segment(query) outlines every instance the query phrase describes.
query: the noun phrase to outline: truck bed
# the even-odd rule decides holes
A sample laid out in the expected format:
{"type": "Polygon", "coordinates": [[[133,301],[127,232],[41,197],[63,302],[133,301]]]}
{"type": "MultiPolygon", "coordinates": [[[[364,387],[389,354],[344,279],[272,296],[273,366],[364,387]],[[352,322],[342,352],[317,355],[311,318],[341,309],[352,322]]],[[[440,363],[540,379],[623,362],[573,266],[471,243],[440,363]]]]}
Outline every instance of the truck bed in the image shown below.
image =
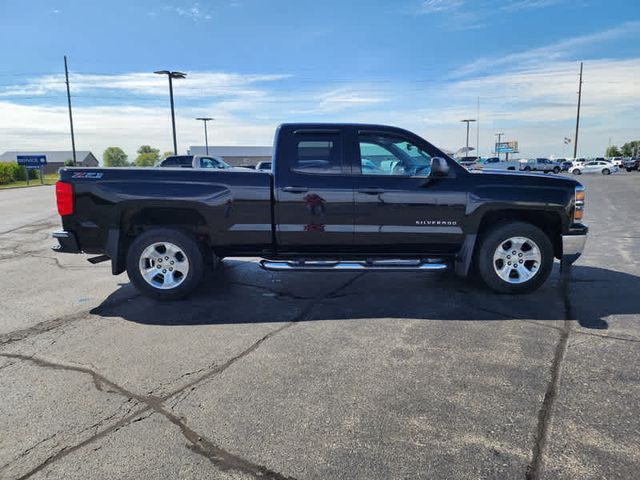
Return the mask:
{"type": "Polygon", "coordinates": [[[152,224],[160,217],[166,221],[164,209],[172,206],[172,222],[178,224],[195,222],[209,231],[212,244],[223,250],[229,245],[250,251],[254,248],[262,250],[272,243],[271,174],[244,169],[218,170],[167,168],[65,168],[60,170],[60,181],[72,183],[74,191],[74,214],[63,217],[63,228],[75,232],[80,242],[79,248],[88,253],[100,253],[108,243],[109,230],[118,230],[120,235],[127,235],[127,226],[134,219],[152,224]],[[174,210],[177,203],[184,209],[184,216],[174,210]]]}

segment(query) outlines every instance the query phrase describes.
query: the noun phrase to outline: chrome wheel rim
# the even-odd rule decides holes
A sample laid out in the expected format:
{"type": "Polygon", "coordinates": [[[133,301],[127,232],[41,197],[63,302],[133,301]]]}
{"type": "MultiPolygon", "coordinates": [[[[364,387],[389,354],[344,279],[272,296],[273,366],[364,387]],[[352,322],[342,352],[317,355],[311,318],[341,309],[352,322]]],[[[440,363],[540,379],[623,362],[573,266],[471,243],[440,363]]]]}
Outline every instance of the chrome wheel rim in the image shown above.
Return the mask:
{"type": "Polygon", "coordinates": [[[183,283],[187,276],[189,271],[189,262],[187,257],[181,248],[174,244],[169,242],[157,242],[148,246],[142,253],[139,260],[139,270],[142,277],[148,284],[155,288],[165,290],[176,288],[183,283]]]}
{"type": "Polygon", "coordinates": [[[493,260],[494,269],[497,275],[504,281],[510,284],[520,284],[531,280],[538,272],[540,268],[542,258],[540,249],[534,241],[526,237],[511,237],[501,242],[496,249],[494,253],[493,260]]]}

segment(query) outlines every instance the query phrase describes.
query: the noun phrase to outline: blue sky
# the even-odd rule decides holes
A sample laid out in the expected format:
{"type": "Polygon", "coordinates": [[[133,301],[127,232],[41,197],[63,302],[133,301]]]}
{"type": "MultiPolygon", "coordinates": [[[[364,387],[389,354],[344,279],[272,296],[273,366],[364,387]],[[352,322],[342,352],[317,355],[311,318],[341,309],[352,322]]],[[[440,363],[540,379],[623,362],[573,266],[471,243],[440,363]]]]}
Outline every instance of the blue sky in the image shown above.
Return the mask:
{"type": "MultiPolygon", "coordinates": [[[[616,145],[640,136],[640,3],[636,0],[602,2],[590,0],[479,0],[312,1],[256,0],[62,1],[1,0],[0,104],[0,150],[69,149],[62,57],[69,56],[77,147],[101,154],[106,146],[119,145],[132,156],[139,144],[150,144],[169,151],[171,142],[166,80],[150,73],[160,68],[188,72],[188,78],[175,84],[179,150],[203,143],[202,126],[192,118],[205,115],[215,117],[210,142],[218,144],[270,144],[276,124],[287,121],[353,121],[387,123],[410,128],[443,148],[457,150],[465,142],[462,118],[475,118],[480,103],[480,154],[490,153],[496,131],[505,132],[507,140],[519,140],[523,156],[564,155],[563,137],[573,137],[579,61],[585,61],[584,104],[579,154],[600,156],[610,140],[616,145]]],[[[476,145],[476,131],[472,131],[472,146],[476,145]]]]}

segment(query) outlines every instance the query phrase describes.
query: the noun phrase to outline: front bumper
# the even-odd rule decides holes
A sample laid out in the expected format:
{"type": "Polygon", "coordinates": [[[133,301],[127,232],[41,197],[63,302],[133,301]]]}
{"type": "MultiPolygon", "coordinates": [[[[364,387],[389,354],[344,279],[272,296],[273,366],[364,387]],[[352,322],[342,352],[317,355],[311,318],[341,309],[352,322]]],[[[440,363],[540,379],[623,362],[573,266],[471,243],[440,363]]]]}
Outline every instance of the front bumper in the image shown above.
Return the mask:
{"type": "Polygon", "coordinates": [[[584,249],[586,243],[588,230],[586,226],[582,226],[580,229],[567,235],[562,235],[562,263],[565,265],[571,265],[580,257],[584,249]]]}
{"type": "Polygon", "coordinates": [[[60,253],[82,253],[80,248],[76,237],[73,232],[62,231],[52,232],[52,237],[58,240],[59,244],[51,248],[53,250],[60,253]]]}

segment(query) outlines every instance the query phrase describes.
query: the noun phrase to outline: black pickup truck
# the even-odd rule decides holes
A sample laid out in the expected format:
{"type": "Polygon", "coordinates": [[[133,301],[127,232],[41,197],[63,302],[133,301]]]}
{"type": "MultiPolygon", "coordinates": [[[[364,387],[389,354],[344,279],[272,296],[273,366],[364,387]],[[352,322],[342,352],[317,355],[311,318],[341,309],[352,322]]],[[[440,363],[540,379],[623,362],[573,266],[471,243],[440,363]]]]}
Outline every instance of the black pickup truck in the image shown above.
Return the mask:
{"type": "Polygon", "coordinates": [[[453,268],[461,277],[475,272],[489,288],[502,293],[522,293],[534,290],[549,277],[555,257],[567,267],[581,255],[588,229],[581,223],[585,197],[584,187],[571,178],[512,172],[470,172],[419,136],[396,127],[356,124],[305,124],[283,124],[276,131],[272,172],[232,168],[221,170],[166,168],[62,168],[56,190],[63,231],[55,232],[60,252],[97,254],[90,262],[111,260],[113,275],[126,270],[132,283],[143,293],[164,301],[184,297],[198,285],[206,265],[213,267],[226,256],[261,257],[261,267],[272,270],[357,271],[361,270],[426,271],[453,268]]]}

